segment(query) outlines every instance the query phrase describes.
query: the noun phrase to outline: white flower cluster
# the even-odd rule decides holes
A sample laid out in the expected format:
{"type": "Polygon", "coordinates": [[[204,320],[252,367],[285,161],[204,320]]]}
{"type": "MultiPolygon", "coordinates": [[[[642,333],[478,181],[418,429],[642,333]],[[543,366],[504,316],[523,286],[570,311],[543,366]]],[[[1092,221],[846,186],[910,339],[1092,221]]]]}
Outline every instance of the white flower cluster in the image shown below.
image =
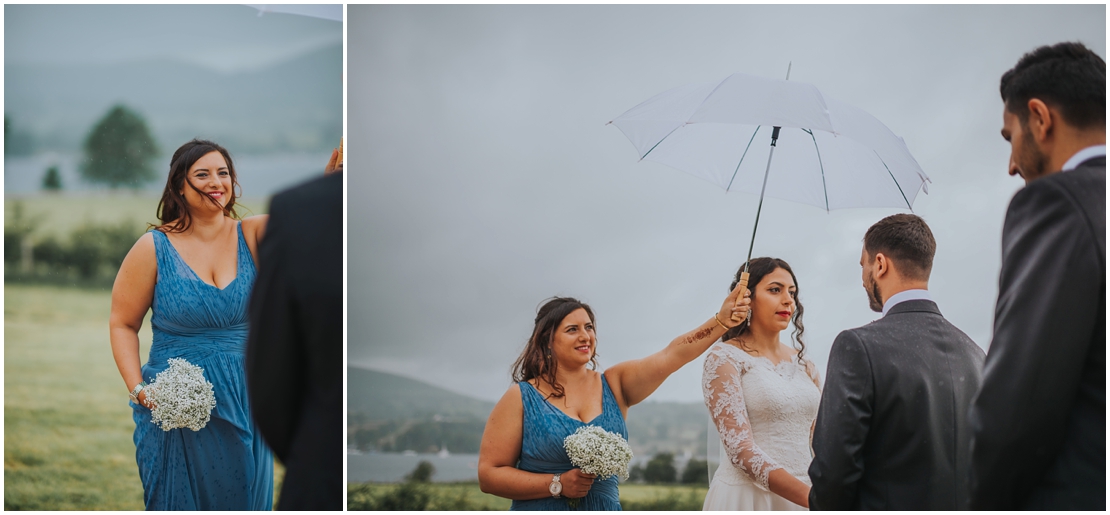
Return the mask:
{"type": "Polygon", "coordinates": [[[188,428],[194,431],[198,431],[206,426],[216,403],[212,384],[204,378],[202,368],[180,358],[168,359],[169,367],[156,375],[155,380],[144,389],[147,401],[154,405],[152,412],[152,422],[161,427],[165,432],[177,428],[188,428]]]}
{"type": "Polygon", "coordinates": [[[581,427],[573,434],[566,437],[564,441],[564,446],[572,464],[579,468],[584,472],[597,475],[600,481],[612,476],[619,476],[622,481],[628,479],[628,465],[633,456],[630,446],[621,435],[607,431],[597,426],[590,425],[581,427]]]}

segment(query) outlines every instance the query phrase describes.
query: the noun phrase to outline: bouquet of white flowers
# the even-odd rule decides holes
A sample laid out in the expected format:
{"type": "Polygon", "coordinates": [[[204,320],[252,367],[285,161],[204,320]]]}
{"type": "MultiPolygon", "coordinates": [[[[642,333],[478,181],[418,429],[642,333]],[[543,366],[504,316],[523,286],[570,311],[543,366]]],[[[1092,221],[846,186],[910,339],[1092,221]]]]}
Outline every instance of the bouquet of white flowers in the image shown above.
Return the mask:
{"type": "Polygon", "coordinates": [[[152,422],[161,427],[165,431],[186,427],[194,431],[198,431],[206,426],[216,403],[212,384],[204,378],[202,368],[180,358],[168,359],[169,367],[156,375],[155,380],[145,388],[147,402],[154,406],[151,411],[152,415],[152,422]]]}
{"type": "Polygon", "coordinates": [[[633,454],[628,444],[621,435],[608,431],[596,426],[589,425],[581,427],[573,434],[566,437],[564,441],[564,446],[572,464],[576,466],[586,473],[598,475],[598,480],[603,480],[613,476],[618,476],[623,480],[628,480],[628,466],[633,454]]]}

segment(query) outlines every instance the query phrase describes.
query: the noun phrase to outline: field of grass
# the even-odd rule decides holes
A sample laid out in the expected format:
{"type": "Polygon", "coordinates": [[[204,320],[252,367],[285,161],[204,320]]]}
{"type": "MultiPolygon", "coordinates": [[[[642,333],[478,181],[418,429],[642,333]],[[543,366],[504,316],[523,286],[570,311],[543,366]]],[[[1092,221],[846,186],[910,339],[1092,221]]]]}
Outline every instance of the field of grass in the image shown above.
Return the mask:
{"type": "MultiPolygon", "coordinates": [[[[459,511],[474,510],[497,511],[508,510],[511,505],[510,500],[481,492],[477,483],[390,484],[368,483],[362,484],[352,483],[348,485],[348,510],[371,509],[399,509],[412,510],[423,504],[425,510],[440,511],[459,511]]],[[[621,484],[620,497],[623,510],[631,511],[699,511],[708,489],[704,487],[665,485],[621,484]]]]}
{"type": "MultiPolygon", "coordinates": [[[[68,237],[72,230],[85,223],[114,224],[126,220],[132,220],[138,228],[145,228],[147,223],[157,223],[156,211],[160,196],[147,193],[135,194],[123,192],[114,194],[98,193],[53,195],[49,194],[21,195],[9,195],[5,197],[5,217],[10,220],[16,203],[22,203],[25,216],[41,219],[36,235],[51,235],[61,238],[68,237]]],[[[270,198],[241,198],[236,201],[239,214],[244,217],[267,212],[270,198]]]]}
{"type": "MultiPolygon", "coordinates": [[[[107,321],[110,308],[109,291],[5,284],[4,295],[4,506],[6,510],[143,510],[143,498],[132,439],[134,428],[125,388],[114,363],[108,337],[107,321]]],[[[140,334],[141,356],[145,360],[151,339],[148,317],[140,334]]],[[[275,498],[284,470],[275,462],[275,498]]]]}

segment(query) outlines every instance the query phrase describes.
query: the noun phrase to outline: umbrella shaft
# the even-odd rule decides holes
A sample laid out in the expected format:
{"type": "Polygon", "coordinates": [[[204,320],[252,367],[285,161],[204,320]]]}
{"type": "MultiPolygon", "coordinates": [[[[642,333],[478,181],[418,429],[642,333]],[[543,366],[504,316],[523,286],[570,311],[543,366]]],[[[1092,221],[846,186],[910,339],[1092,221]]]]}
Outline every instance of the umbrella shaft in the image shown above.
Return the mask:
{"type": "Polygon", "coordinates": [[[749,264],[754,246],[754,242],[756,234],[767,182],[769,171],[777,141],[777,137],[779,133],[780,127],[774,127],[772,138],[771,146],[760,195],[751,242],[749,248],[749,252],[745,264],[744,272],[748,272],[749,264]]]}

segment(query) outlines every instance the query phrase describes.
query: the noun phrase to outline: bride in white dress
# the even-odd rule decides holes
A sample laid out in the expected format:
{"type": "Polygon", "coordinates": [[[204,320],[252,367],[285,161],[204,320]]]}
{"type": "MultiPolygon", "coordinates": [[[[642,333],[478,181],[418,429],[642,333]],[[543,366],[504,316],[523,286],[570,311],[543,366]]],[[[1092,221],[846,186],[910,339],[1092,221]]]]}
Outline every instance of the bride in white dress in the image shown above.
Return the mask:
{"type": "Polygon", "coordinates": [[[795,276],[786,261],[770,258],[757,258],[750,261],[751,313],[747,322],[730,330],[710,348],[705,359],[702,384],[705,402],[721,439],[720,463],[704,501],[703,510],[801,510],[807,508],[811,483],[807,473],[812,457],[810,442],[820,399],[820,379],[812,362],[804,359],[804,344],[801,340],[803,307],[798,301],[795,276]],[[800,347],[800,351],[779,342],[779,333],[789,327],[791,320],[795,323],[794,339],[800,347]]]}

